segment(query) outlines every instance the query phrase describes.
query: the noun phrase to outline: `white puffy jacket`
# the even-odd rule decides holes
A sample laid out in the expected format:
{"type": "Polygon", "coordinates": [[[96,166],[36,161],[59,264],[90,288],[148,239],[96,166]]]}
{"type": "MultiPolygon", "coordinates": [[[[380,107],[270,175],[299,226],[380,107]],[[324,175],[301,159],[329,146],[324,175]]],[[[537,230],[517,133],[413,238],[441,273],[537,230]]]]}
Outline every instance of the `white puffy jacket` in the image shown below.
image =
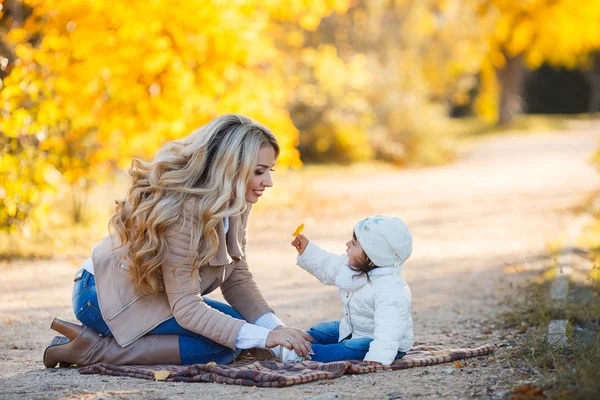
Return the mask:
{"type": "MultiPolygon", "coordinates": [[[[393,361],[398,351],[407,352],[413,344],[413,321],[410,313],[411,307],[411,291],[399,272],[395,274],[391,272],[385,275],[377,274],[370,275],[370,282],[354,291],[347,291],[340,289],[339,294],[345,309],[345,314],[339,329],[339,341],[343,340],[351,334],[353,338],[373,338],[369,350],[364,359],[366,361],[375,361],[389,366],[393,361]]],[[[347,254],[339,255],[326,252],[311,241],[307,246],[303,254],[298,256],[297,261],[298,265],[313,275],[325,285],[335,285],[336,277],[341,268],[348,262],[347,254]]]]}

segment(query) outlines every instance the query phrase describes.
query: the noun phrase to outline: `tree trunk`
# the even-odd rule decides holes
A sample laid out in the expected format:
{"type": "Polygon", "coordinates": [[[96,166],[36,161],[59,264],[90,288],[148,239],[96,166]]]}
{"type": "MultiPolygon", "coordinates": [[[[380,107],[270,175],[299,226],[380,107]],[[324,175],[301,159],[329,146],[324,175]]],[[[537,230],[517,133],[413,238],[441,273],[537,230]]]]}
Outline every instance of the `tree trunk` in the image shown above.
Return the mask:
{"type": "Polygon", "coordinates": [[[499,118],[498,125],[507,125],[513,122],[515,116],[519,114],[522,110],[522,98],[521,96],[523,84],[523,79],[525,70],[522,58],[522,54],[512,58],[505,54],[506,63],[504,67],[496,69],[496,74],[500,87],[499,118]]]}
{"type": "Polygon", "coordinates": [[[588,109],[589,115],[600,111],[600,52],[597,52],[592,55],[592,68],[585,73],[585,77],[586,76],[590,85],[590,96],[589,100],[588,109]]]}
{"type": "Polygon", "coordinates": [[[73,184],[71,187],[72,193],[72,216],[74,224],[81,224],[84,220],[84,212],[87,201],[89,186],[86,184],[80,184],[73,184]]]}

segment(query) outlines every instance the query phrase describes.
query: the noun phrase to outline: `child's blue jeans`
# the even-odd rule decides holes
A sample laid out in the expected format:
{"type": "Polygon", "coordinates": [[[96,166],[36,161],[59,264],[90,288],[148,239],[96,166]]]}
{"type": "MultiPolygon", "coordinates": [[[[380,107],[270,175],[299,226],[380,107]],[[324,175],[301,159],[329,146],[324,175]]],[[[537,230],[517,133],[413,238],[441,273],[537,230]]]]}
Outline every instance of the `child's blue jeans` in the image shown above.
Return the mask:
{"type": "MultiPolygon", "coordinates": [[[[179,335],[180,357],[183,365],[204,364],[213,361],[218,364],[226,364],[232,361],[236,355],[235,351],[202,336],[181,327],[173,317],[159,325],[147,334],[152,335],[179,335]]],[[[72,302],[76,318],[83,324],[104,336],[113,336],[109,328],[101,315],[98,300],[94,275],[83,269],[82,278],[75,281],[74,285],[72,302]]],[[[208,298],[202,297],[206,304],[226,314],[238,319],[244,319],[241,315],[229,305],[208,298]]]]}
{"type": "MultiPolygon", "coordinates": [[[[369,338],[358,338],[352,339],[351,336],[338,343],[340,321],[328,321],[319,323],[311,328],[307,333],[312,336],[315,341],[311,346],[314,353],[311,357],[311,361],[324,362],[328,362],[350,360],[363,360],[369,350],[369,346],[373,339],[369,338]]],[[[397,352],[396,359],[403,358],[406,353],[402,352],[397,352]]]]}

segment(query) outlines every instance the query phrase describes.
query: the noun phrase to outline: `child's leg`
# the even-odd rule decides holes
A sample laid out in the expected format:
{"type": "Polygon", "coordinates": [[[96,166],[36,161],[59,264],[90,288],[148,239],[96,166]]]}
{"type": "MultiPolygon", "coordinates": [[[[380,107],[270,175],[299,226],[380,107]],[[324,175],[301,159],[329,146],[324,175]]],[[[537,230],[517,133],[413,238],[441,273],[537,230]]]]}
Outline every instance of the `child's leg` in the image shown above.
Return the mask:
{"type": "MultiPolygon", "coordinates": [[[[333,344],[312,344],[312,349],[315,354],[311,356],[311,361],[324,362],[328,362],[354,360],[362,361],[369,350],[370,344],[373,339],[367,338],[358,338],[356,339],[347,339],[341,342],[333,344]]],[[[403,352],[398,352],[395,358],[400,359],[404,357],[407,354],[403,352]]]]}
{"type": "MultiPolygon", "coordinates": [[[[314,344],[310,345],[313,353],[315,346],[331,345],[337,343],[338,343],[340,321],[326,321],[317,324],[306,332],[314,339],[314,344]]],[[[291,350],[278,346],[273,349],[275,353],[283,363],[292,363],[304,360],[304,358],[299,356],[292,350],[291,350]]],[[[311,355],[310,359],[314,359],[311,355]]]]}
{"type": "Polygon", "coordinates": [[[347,339],[341,342],[330,344],[312,344],[312,349],[315,354],[311,356],[311,361],[324,362],[329,362],[351,360],[357,360],[362,361],[369,350],[369,346],[373,339],[367,338],[359,338],[355,339],[347,339]]]}
{"type": "Polygon", "coordinates": [[[317,324],[310,329],[307,333],[315,340],[315,344],[325,345],[338,343],[340,321],[326,321],[317,324]]]}

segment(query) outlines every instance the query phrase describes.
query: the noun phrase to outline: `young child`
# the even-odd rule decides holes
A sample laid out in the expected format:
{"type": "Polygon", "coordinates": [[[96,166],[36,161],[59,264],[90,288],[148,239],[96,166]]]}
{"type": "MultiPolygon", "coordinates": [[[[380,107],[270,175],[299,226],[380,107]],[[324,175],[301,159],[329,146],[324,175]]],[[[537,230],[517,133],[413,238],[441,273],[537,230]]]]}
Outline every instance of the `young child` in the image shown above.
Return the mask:
{"type": "MultiPolygon", "coordinates": [[[[308,331],[315,341],[311,346],[314,354],[310,357],[312,361],[327,362],[346,360],[361,360],[378,362],[388,366],[396,359],[402,358],[413,344],[413,324],[411,314],[411,291],[402,277],[402,268],[412,251],[412,235],[403,221],[394,217],[374,216],[363,219],[356,224],[351,240],[346,243],[346,254],[338,255],[326,252],[300,233],[291,243],[298,251],[297,264],[312,274],[324,284],[337,286],[344,308],[344,318],[340,321],[321,322],[308,331]]],[[[282,348],[281,357],[282,362],[291,363],[303,360],[292,350],[282,348]]]]}

